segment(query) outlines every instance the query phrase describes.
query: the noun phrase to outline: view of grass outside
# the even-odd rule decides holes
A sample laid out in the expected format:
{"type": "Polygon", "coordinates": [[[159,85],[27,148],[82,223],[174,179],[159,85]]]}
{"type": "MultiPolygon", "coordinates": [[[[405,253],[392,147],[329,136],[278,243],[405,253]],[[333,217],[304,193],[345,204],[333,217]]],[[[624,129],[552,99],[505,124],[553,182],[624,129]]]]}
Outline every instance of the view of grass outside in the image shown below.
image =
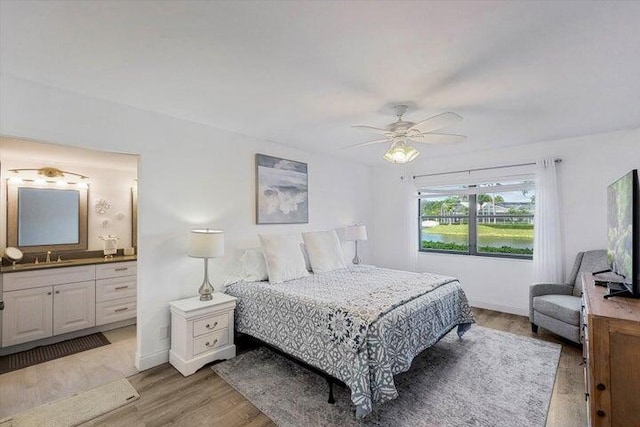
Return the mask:
{"type": "Polygon", "coordinates": [[[493,254],[525,256],[532,256],[534,232],[533,225],[533,214],[535,199],[532,191],[514,191],[501,193],[427,198],[421,200],[421,249],[470,253],[470,240],[475,241],[476,254],[493,254]],[[469,236],[469,206],[473,209],[475,204],[476,236],[469,236]]]}

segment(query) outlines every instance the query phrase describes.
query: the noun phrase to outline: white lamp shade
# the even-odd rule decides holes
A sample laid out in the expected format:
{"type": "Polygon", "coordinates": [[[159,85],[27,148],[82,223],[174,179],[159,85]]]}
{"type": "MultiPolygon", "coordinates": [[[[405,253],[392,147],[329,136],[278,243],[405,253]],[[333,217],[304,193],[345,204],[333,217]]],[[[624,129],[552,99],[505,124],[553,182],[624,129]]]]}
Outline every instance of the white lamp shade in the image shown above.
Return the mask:
{"type": "Polygon", "coordinates": [[[367,233],[365,225],[353,225],[346,227],[346,240],[351,241],[360,241],[367,240],[367,233]]]}
{"type": "Polygon", "coordinates": [[[221,257],[225,255],[224,244],[224,232],[219,230],[201,229],[194,229],[196,230],[191,230],[187,255],[191,257],[200,258],[208,258],[221,257]]]}

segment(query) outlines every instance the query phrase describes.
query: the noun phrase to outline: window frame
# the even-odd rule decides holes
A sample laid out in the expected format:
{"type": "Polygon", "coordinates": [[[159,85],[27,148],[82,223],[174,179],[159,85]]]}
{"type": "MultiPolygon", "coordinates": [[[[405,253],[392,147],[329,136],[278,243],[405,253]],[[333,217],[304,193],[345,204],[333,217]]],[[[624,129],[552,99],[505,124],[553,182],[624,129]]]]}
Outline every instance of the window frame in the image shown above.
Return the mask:
{"type": "MultiPolygon", "coordinates": [[[[464,218],[468,220],[469,231],[468,234],[468,252],[440,249],[424,249],[422,246],[422,200],[432,197],[438,197],[438,193],[431,194],[423,196],[418,191],[418,251],[426,253],[437,253],[455,255],[510,259],[532,260],[534,255],[481,252],[478,251],[478,241],[477,226],[478,217],[489,218],[501,218],[497,215],[478,215],[477,202],[478,194],[495,193],[498,191],[480,191],[486,187],[478,187],[470,184],[469,188],[478,188],[479,192],[471,192],[465,191],[458,194],[468,194],[469,213],[465,216],[458,215],[432,216],[439,218],[464,218]]],[[[535,230],[535,215],[519,215],[505,215],[504,217],[514,218],[519,217],[533,218],[535,230]]],[[[454,190],[446,194],[456,194],[454,190]]],[[[535,190],[535,185],[529,186],[535,190]]]]}

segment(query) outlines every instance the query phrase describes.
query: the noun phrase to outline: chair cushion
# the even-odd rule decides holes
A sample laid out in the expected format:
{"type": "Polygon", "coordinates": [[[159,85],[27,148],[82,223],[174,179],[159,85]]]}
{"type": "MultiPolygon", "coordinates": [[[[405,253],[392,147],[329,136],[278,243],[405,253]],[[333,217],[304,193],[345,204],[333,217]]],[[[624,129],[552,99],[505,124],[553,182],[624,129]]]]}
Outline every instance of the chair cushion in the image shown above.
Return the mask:
{"type": "Polygon", "coordinates": [[[581,298],[569,295],[545,295],[543,296],[535,297],[533,300],[533,306],[534,310],[561,321],[574,325],[580,325],[581,298]]]}

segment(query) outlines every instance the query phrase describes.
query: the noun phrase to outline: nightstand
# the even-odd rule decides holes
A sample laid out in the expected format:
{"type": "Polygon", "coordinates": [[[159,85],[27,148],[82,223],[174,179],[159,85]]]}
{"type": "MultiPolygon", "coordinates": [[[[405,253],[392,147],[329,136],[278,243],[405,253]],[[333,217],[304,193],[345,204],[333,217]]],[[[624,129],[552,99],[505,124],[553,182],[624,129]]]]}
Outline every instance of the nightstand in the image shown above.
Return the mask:
{"type": "Polygon", "coordinates": [[[170,362],[175,368],[185,376],[191,375],[204,365],[213,361],[233,358],[236,354],[236,347],[234,343],[234,311],[236,304],[236,298],[222,293],[214,293],[210,301],[201,301],[196,297],[170,302],[171,320],[171,339],[170,362]]]}

